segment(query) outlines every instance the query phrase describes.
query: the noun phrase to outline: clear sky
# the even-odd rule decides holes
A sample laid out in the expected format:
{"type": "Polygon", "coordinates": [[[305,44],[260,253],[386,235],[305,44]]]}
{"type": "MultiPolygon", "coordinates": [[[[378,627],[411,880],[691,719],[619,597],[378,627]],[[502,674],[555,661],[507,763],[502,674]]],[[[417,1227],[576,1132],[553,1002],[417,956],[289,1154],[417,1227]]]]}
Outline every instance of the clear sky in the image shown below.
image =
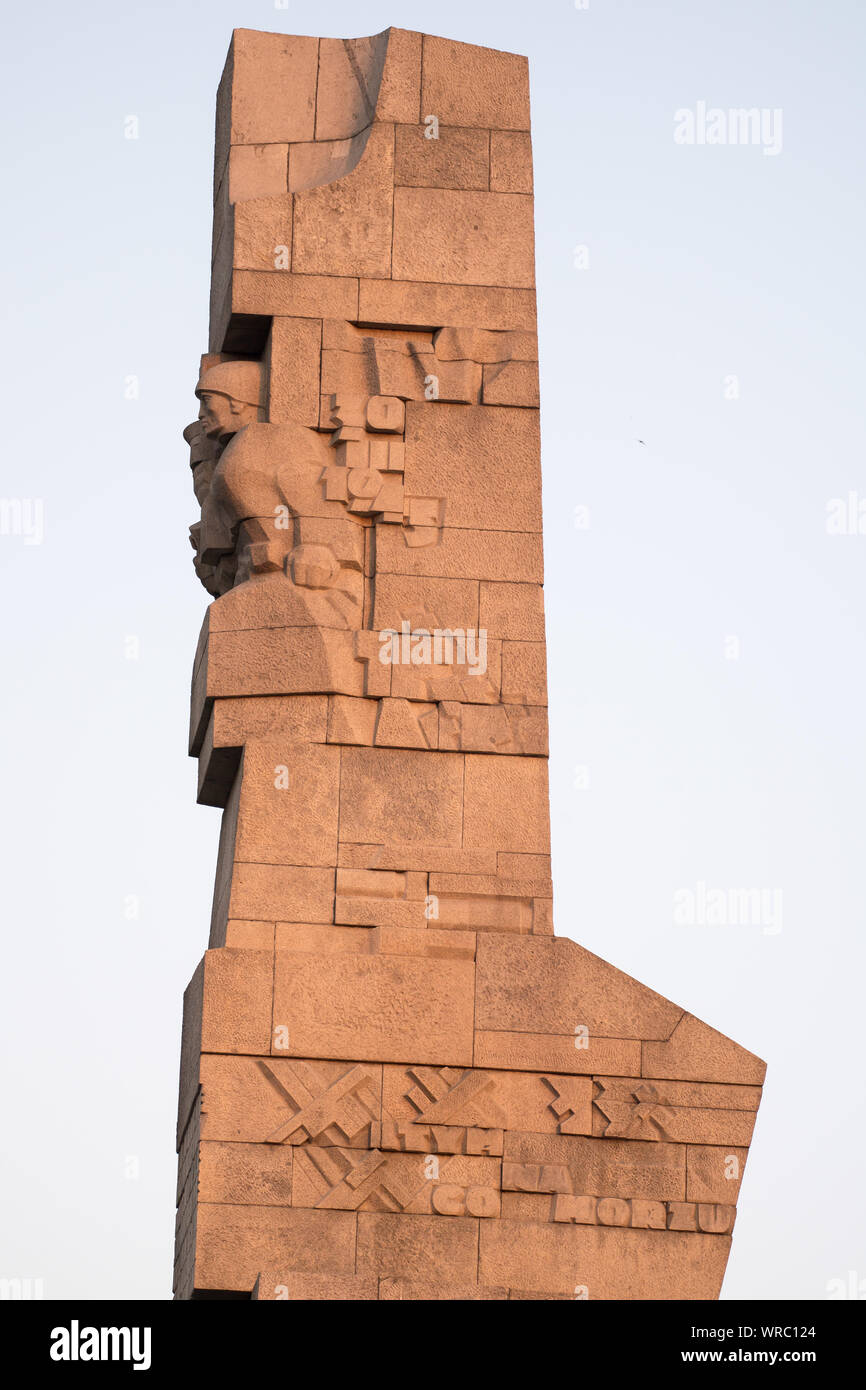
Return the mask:
{"type": "Polygon", "coordinates": [[[832,1279],[866,1278],[863,1207],[864,749],[866,558],[864,419],[864,7],[859,0],[666,0],[574,0],[351,3],[88,3],[7,9],[0,103],[6,160],[2,258],[6,421],[0,496],[14,500],[0,535],[3,601],[2,992],[3,1125],[0,1277],[42,1278],[47,1296],[170,1298],[175,1172],[173,1141],[182,991],[206,945],[220,813],[195,805],[195,765],[185,757],[189,672],[207,597],[193,576],[186,529],[196,512],[183,438],[207,325],[214,95],[233,26],[354,38],[396,25],[528,54],[531,59],[541,353],[556,927],[768,1059],[769,1075],[742,1193],[725,1297],[824,1299],[832,1279]],[[700,106],[775,111],[774,145],[676,143],[677,114],[700,106]],[[755,926],[677,925],[674,904],[702,884],[716,890],[765,889],[771,909],[755,926]],[[848,534],[827,533],[828,504],[854,494],[848,534]],[[138,117],[139,139],[124,138],[127,117],[138,117]]]}

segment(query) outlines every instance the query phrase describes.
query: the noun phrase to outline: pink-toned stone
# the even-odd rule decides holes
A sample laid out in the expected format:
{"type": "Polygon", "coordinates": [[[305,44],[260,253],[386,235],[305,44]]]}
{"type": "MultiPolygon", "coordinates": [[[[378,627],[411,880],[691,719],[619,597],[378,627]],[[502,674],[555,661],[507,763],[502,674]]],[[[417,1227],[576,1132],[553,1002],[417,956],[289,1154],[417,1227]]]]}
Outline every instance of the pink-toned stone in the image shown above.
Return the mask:
{"type": "Polygon", "coordinates": [[[261,1270],[282,1261],[293,1270],[302,1273],[349,1275],[353,1273],[357,1217],[353,1212],[315,1211],[299,1208],[201,1203],[198,1209],[196,1237],[195,1288],[202,1291],[241,1290],[251,1292],[261,1270]]]}
{"type": "Polygon", "coordinates": [[[492,330],[535,330],[535,292],[531,289],[431,283],[429,277],[423,281],[374,280],[361,279],[358,316],[362,321],[386,325],[437,328],[444,323],[474,327],[479,326],[492,330]]]}
{"type": "Polygon", "coordinates": [[[513,361],[484,368],[482,398],[485,405],[538,408],[540,401],[537,363],[513,361]]]}
{"type": "Polygon", "coordinates": [[[217,100],[209,350],[199,364],[198,419],[184,430],[199,517],[190,528],[195,573],[212,599],[193,663],[190,733],[201,803],[222,808],[209,949],[185,994],[178,1118],[176,1297],[252,1297],[259,1301],[717,1298],[764,1069],[759,1059],[567,938],[555,938],[550,859],[531,150],[527,61],[519,56],[391,28],[373,37],[306,39],[236,30],[217,100]]]}
{"type": "Polygon", "coordinates": [[[489,135],[487,131],[441,126],[436,140],[427,136],[428,126],[420,125],[396,126],[396,141],[395,184],[413,187],[488,190],[490,181],[489,135]]]}
{"type": "Polygon", "coordinates": [[[388,44],[376,109],[377,118],[382,121],[411,122],[420,119],[421,72],[423,35],[419,33],[391,27],[388,31],[388,44]]]}
{"type": "Polygon", "coordinates": [[[517,1070],[545,1070],[589,1076],[603,1069],[607,1075],[628,1074],[640,1052],[640,1042],[629,1040],[523,1032],[477,1030],[475,1037],[474,1061],[477,1066],[505,1067],[517,1070]],[[588,1046],[576,1046],[577,1041],[588,1046]]]}
{"type": "Polygon", "coordinates": [[[535,284],[532,200],[525,195],[430,188],[397,188],[394,193],[393,279],[398,280],[476,286],[506,285],[532,290],[535,284]]]}
{"type": "Polygon", "coordinates": [[[493,934],[479,939],[477,1026],[484,1031],[570,1032],[574,1038],[578,1028],[586,1028],[590,1038],[667,1037],[681,1016],[681,1009],[566,938],[525,941],[493,934]]]}
{"type": "Polygon", "coordinates": [[[318,54],[318,41],[314,38],[263,33],[238,28],[234,31],[229,60],[231,66],[230,107],[230,139],[232,144],[248,145],[309,139],[313,138],[318,54]]]}
{"type": "Polygon", "coordinates": [[[730,1237],[665,1231],[620,1229],[505,1221],[481,1223],[479,1277],[482,1283],[531,1284],[541,1293],[551,1292],[591,1299],[634,1300],[666,1298],[700,1300],[717,1299],[730,1245],[730,1237]]]}
{"type": "Polygon", "coordinates": [[[356,1268],[360,1275],[375,1275],[441,1282],[473,1284],[477,1278],[478,1240],[478,1220],[470,1218],[443,1219],[437,1216],[410,1216],[399,1213],[358,1213],[358,1238],[356,1268]]]}
{"type": "Polygon", "coordinates": [[[496,191],[531,194],[533,190],[533,174],[531,140],[528,132],[516,131],[492,130],[490,140],[490,189],[496,191]]]}
{"type": "Polygon", "coordinates": [[[307,1274],[277,1269],[261,1271],[252,1293],[253,1301],[370,1301],[379,1299],[379,1281],[375,1278],[362,1278],[352,1275],[307,1274]]]}
{"type": "Polygon", "coordinates": [[[417,495],[443,496],[448,499],[448,525],[469,529],[489,529],[495,531],[541,531],[538,419],[532,412],[504,410],[490,411],[481,407],[412,402],[407,409],[405,486],[417,495]],[[467,457],[473,459],[471,470],[466,467],[467,457]]]}
{"type": "Polygon", "coordinates": [[[766,1070],[766,1064],[731,1040],[690,1015],[683,1015],[666,1041],[644,1042],[642,1075],[648,1077],[666,1077],[762,1085],[766,1070]]]}
{"type": "Polygon", "coordinates": [[[460,847],[463,810],[463,760],[459,755],[408,750],[348,748],[342,754],[340,791],[341,805],[340,837],[349,841],[361,842],[370,839],[386,842],[404,841],[460,847]]]}
{"type": "Polygon", "coordinates": [[[249,1143],[208,1141],[201,1144],[198,1169],[199,1201],[240,1205],[288,1206],[292,1204],[292,1148],[249,1143]]]}
{"type": "Polygon", "coordinates": [[[274,423],[289,422],[317,426],[319,412],[321,327],[318,321],[305,319],[275,318],[272,326],[269,363],[269,420],[274,423]]]}
{"type": "Polygon", "coordinates": [[[233,145],[230,154],[228,176],[228,196],[231,203],[282,195],[287,192],[288,167],[288,144],[283,144],[233,145]]]}
{"type": "Polygon", "coordinates": [[[401,1061],[405,1056],[440,1065],[469,1065],[472,1053],[474,962],[459,960],[447,960],[388,955],[368,956],[325,954],[319,956],[283,951],[277,953],[274,977],[274,1020],[288,1029],[288,1052],[295,1056],[356,1057],[366,1061],[401,1061]]]}
{"type": "Polygon", "coordinates": [[[389,277],[391,266],[393,171],[394,130],[392,126],[381,124],[372,128],[361,159],[350,177],[295,193],[293,270],[301,274],[341,276],[356,275],[389,277]]]}
{"type": "Polygon", "coordinates": [[[528,62],[523,56],[424,35],[422,106],[445,124],[499,129],[528,131],[530,127],[528,62]]]}
{"type": "Polygon", "coordinates": [[[307,273],[299,274],[284,270],[275,269],[268,272],[239,271],[232,278],[231,310],[236,314],[259,315],[269,313],[281,316],[320,318],[324,316],[354,318],[358,315],[359,283],[357,277],[307,273]]]}

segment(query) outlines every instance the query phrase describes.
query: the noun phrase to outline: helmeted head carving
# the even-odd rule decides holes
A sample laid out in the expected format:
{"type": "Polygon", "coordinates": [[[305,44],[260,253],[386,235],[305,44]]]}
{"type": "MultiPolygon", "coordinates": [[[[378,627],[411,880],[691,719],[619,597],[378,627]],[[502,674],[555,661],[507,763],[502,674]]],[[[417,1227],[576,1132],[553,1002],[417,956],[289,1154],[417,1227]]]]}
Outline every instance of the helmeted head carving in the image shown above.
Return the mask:
{"type": "Polygon", "coordinates": [[[219,363],[203,371],[194,393],[200,401],[199,419],[208,438],[224,444],[242,428],[261,419],[264,405],[264,385],[262,363],[250,360],[219,363]]]}

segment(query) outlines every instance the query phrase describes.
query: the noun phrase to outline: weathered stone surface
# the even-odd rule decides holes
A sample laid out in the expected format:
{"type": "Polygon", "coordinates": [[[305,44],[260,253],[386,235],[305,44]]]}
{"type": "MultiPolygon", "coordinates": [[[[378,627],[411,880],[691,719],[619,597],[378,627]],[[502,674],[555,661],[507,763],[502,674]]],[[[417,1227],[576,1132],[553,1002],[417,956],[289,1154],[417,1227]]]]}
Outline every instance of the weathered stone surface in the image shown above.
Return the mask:
{"type": "Polygon", "coordinates": [[[523,1133],[506,1133],[503,1152],[503,1189],[528,1192],[561,1192],[579,1195],[591,1194],[681,1201],[686,1195],[686,1150],[682,1144],[663,1144],[646,1141],[605,1140],[579,1136],[523,1133]]]}
{"type": "Polygon", "coordinates": [[[519,941],[504,935],[492,935],[479,940],[477,1025],[481,1030],[541,1032],[546,1029],[566,1033],[585,1027],[591,1037],[616,1038],[667,1037],[682,1015],[678,1007],[567,939],[519,941]]]}
{"type": "Polygon", "coordinates": [[[377,1275],[439,1282],[473,1284],[477,1277],[478,1249],[478,1220],[471,1218],[441,1218],[437,1216],[410,1216],[401,1214],[361,1212],[357,1218],[357,1272],[361,1275],[377,1275]]]}
{"type": "Polygon", "coordinates": [[[238,1290],[251,1292],[261,1270],[283,1261],[293,1272],[346,1275],[354,1273],[356,1229],[355,1213],[339,1211],[318,1211],[301,1208],[200,1203],[197,1211],[195,1281],[196,1290],[238,1290]]]}
{"type": "Polygon", "coordinates": [[[390,277],[391,265],[394,130],[389,125],[375,125],[370,132],[362,157],[350,176],[295,194],[293,268],[297,274],[390,277]]]}
{"type": "Polygon", "coordinates": [[[470,961],[418,959],[406,956],[309,955],[285,951],[277,952],[274,979],[274,1019],[289,1030],[288,1053],[299,1056],[356,1057],[371,1061],[399,1061],[409,1057],[440,1065],[470,1065],[472,1051],[474,966],[470,961]]]}
{"type": "Polygon", "coordinates": [[[382,1067],[378,1065],[290,1058],[286,1056],[241,1057],[216,1054],[201,1057],[200,1080],[202,1091],[201,1140],[281,1148],[312,1142],[321,1145],[355,1146],[365,1150],[377,1140],[381,1114],[382,1067]]]}
{"type": "Polygon", "coordinates": [[[528,131],[530,127],[528,62],[524,57],[426,35],[424,41],[422,103],[425,112],[435,113],[443,124],[510,130],[528,131]]]}
{"type": "Polygon", "coordinates": [[[429,139],[427,126],[421,124],[410,126],[396,126],[395,184],[411,187],[488,190],[490,181],[489,135],[485,130],[463,129],[447,126],[441,127],[437,139],[429,139]]]}
{"type": "Polygon", "coordinates": [[[679,1298],[702,1300],[718,1298],[730,1243],[729,1237],[653,1230],[635,1231],[619,1229],[503,1220],[481,1224],[479,1278],[485,1284],[529,1285],[543,1295],[550,1293],[582,1298],[626,1300],[679,1298]]]}
{"type": "Polygon", "coordinates": [[[766,1070],[766,1063],[691,1015],[684,1015],[665,1042],[644,1042],[642,1075],[649,1077],[668,1077],[720,1082],[762,1085],[766,1070]]]}
{"type": "Polygon", "coordinates": [[[211,599],[194,658],[189,732],[200,803],[222,809],[208,950],[185,993],[178,1117],[176,1297],[249,1296],[258,1301],[472,1301],[718,1297],[763,1078],[762,1061],[553,929],[532,164],[526,58],[394,28],[350,40],[235,31],[217,99],[210,331],[195,390],[199,417],[184,430],[199,516],[190,528],[194,570],[211,599]]]}
{"type": "Polygon", "coordinates": [[[475,1065],[528,1070],[550,1069],[558,1072],[580,1074],[593,1074],[602,1071],[606,1074],[629,1074],[635,1057],[640,1054],[640,1042],[573,1034],[565,1035],[475,1030],[475,1065]]]}
{"type": "Polygon", "coordinates": [[[490,189],[496,191],[531,194],[533,190],[533,178],[531,140],[528,132],[516,131],[492,130],[490,149],[490,189]]]}
{"type": "Polygon", "coordinates": [[[432,188],[396,188],[394,195],[393,275],[395,280],[478,286],[505,284],[527,289],[535,287],[532,200],[525,195],[432,188]]]}

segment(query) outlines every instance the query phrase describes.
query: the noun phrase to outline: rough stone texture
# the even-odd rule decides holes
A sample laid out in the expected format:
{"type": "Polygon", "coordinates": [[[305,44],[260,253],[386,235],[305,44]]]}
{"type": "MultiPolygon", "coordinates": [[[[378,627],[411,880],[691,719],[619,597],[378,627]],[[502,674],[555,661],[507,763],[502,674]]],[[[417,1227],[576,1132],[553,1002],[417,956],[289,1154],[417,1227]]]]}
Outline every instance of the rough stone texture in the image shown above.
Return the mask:
{"type": "Polygon", "coordinates": [[[176,1296],[280,1300],[438,1301],[717,1298],[765,1068],[754,1055],[553,929],[547,770],[547,705],[528,63],[520,56],[393,29],[346,42],[236,30],[217,99],[210,339],[198,383],[199,418],[185,430],[200,518],[191,529],[195,571],[211,598],[193,663],[189,752],[198,759],[198,801],[222,811],[209,947],[185,994],[179,1097],[176,1296]]]}

